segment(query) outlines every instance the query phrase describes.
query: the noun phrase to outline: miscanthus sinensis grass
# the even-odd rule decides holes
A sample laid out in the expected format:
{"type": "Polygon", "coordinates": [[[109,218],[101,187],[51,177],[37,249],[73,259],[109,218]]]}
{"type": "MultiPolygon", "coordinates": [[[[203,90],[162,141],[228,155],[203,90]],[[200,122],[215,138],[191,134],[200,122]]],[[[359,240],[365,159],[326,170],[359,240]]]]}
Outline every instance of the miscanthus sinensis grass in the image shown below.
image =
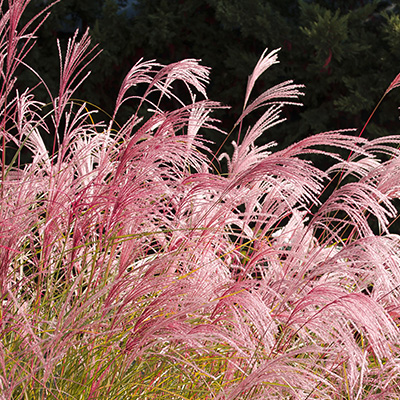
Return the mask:
{"type": "MultiPolygon", "coordinates": [[[[297,104],[303,86],[287,81],[255,96],[253,86],[260,75],[277,62],[277,51],[265,52],[249,78],[242,114],[234,125],[233,154],[213,155],[202,137],[202,128],[219,129],[211,111],[222,106],[206,97],[209,69],[192,58],[166,66],[143,60],[134,65],[123,82],[112,118],[96,124],[88,106],[72,99],[84,67],[97,53],[90,49],[90,35],[74,36],[60,53],[61,68],[59,93],[49,93],[51,108],[35,100],[34,90],[17,87],[16,72],[33,42],[33,36],[48,10],[24,27],[19,25],[20,17],[30,0],[10,0],[8,5],[1,2],[0,39],[1,90],[0,95],[1,165],[0,216],[0,399],[398,399],[400,395],[399,323],[400,237],[390,232],[390,223],[398,214],[393,202],[400,194],[399,135],[368,141],[349,130],[317,134],[275,153],[271,145],[257,146],[257,139],[282,120],[280,113],[284,104],[297,104]],[[333,167],[324,172],[306,160],[309,154],[322,154],[335,160],[333,167]],[[118,112],[125,101],[138,106],[122,127],[118,125],[118,112]],[[174,81],[184,82],[191,101],[184,103],[174,91],[174,81]],[[253,126],[246,125],[247,115],[258,108],[265,111],[253,126]],[[212,156],[227,160],[227,174],[217,173],[212,156]],[[33,156],[30,164],[20,164],[20,151],[27,148],[33,156]],[[164,99],[175,99],[176,109],[163,111],[164,99]],[[346,151],[346,157],[324,150],[326,145],[346,151]],[[6,164],[10,144],[19,149],[6,164]],[[326,198],[320,195],[329,187],[333,190],[326,198]],[[45,146],[45,138],[51,138],[53,145],[45,146]],[[140,117],[142,109],[149,109],[145,118],[140,117]],[[380,230],[371,229],[372,218],[380,230]],[[135,95],[136,86],[140,86],[142,95],[135,95]]],[[[398,86],[395,78],[388,91],[398,86]]]]}

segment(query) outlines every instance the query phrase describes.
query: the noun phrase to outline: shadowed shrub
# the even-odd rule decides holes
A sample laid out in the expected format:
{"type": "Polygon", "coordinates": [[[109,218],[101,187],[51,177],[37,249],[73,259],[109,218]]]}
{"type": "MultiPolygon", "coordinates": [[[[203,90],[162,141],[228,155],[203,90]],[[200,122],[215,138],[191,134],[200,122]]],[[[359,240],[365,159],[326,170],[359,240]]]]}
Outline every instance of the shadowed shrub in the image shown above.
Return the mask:
{"type": "MultiPolygon", "coordinates": [[[[256,146],[257,139],[283,120],[279,114],[284,104],[298,104],[302,86],[287,80],[256,97],[251,93],[256,79],[277,61],[277,51],[265,52],[249,78],[242,114],[234,125],[233,154],[212,154],[201,134],[203,129],[218,129],[218,121],[212,120],[212,110],[223,106],[206,98],[209,69],[191,58],[165,67],[153,61],[138,61],[123,81],[112,118],[94,124],[88,105],[72,98],[75,88],[82,83],[82,69],[96,55],[87,32],[70,40],[64,57],[60,48],[61,73],[59,94],[50,94],[49,106],[35,101],[32,89],[19,89],[15,73],[33,42],[36,20],[17,30],[18,21],[29,0],[10,0],[0,20],[1,112],[0,274],[1,292],[0,399],[194,399],[386,399],[399,397],[400,237],[390,232],[391,221],[398,216],[392,201],[399,197],[399,135],[369,141],[348,130],[320,133],[275,153],[272,145],[256,146]],[[306,158],[314,153],[333,158],[334,166],[323,172],[306,158]],[[125,101],[134,106],[130,120],[118,126],[118,110],[125,101]],[[176,81],[182,81],[193,102],[184,105],[173,88],[176,81]],[[246,127],[246,115],[258,108],[266,110],[255,125],[246,127]],[[24,148],[32,154],[32,162],[23,165],[18,157],[24,148]],[[171,98],[178,108],[164,110],[171,98]],[[218,165],[227,161],[227,172],[223,174],[218,165]]],[[[395,78],[387,92],[398,86],[395,78]]]]}

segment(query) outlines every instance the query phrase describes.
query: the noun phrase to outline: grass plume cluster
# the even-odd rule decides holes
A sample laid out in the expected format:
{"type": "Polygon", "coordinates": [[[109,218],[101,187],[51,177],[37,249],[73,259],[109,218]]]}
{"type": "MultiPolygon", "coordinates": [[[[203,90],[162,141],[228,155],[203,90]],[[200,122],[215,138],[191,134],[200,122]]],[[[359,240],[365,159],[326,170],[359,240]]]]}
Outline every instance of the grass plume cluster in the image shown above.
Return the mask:
{"type": "MultiPolygon", "coordinates": [[[[28,52],[47,10],[25,26],[19,27],[20,18],[30,0],[10,0],[6,6],[1,0],[0,41],[0,120],[1,142],[0,242],[0,399],[261,399],[398,399],[400,395],[400,237],[390,232],[390,223],[398,214],[393,202],[400,196],[400,135],[368,141],[351,131],[325,132],[308,138],[276,153],[271,145],[257,146],[257,139],[282,120],[280,113],[285,104],[297,104],[303,86],[286,81],[257,96],[252,92],[257,78],[277,61],[277,51],[264,52],[249,79],[242,114],[233,125],[233,154],[212,154],[201,135],[202,129],[219,129],[211,113],[222,105],[206,97],[209,70],[193,58],[165,66],[153,61],[139,61],[123,80],[112,117],[98,124],[86,105],[72,99],[75,89],[83,82],[82,71],[96,54],[87,32],[71,39],[65,52],[60,49],[60,92],[50,95],[50,107],[35,100],[33,89],[19,89],[16,74],[28,52]],[[307,160],[314,153],[333,158],[333,166],[325,172],[307,160]],[[118,126],[118,111],[124,103],[137,104],[129,120],[118,126]],[[184,103],[173,87],[180,80],[192,101],[184,103]],[[246,116],[257,109],[263,112],[256,124],[247,127],[246,116]],[[28,165],[20,162],[21,152],[28,149],[33,159],[28,165]],[[178,106],[172,110],[163,109],[166,98],[178,106]],[[227,163],[227,173],[218,173],[219,160],[227,163]],[[7,163],[12,146],[19,149],[7,163]]],[[[396,77],[387,91],[399,85],[396,77]]]]}

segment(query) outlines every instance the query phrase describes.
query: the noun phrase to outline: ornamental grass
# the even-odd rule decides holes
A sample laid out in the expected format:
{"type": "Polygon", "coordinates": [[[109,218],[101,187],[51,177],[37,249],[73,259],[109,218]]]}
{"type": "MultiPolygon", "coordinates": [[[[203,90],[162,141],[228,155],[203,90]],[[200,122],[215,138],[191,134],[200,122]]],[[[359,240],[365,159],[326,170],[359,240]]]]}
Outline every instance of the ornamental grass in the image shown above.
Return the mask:
{"type": "MultiPolygon", "coordinates": [[[[300,104],[303,87],[288,80],[258,94],[253,89],[258,78],[277,62],[278,50],[264,52],[248,80],[242,114],[233,122],[230,134],[222,131],[212,112],[224,106],[206,97],[210,70],[193,58],[167,65],[141,60],[125,76],[111,116],[98,112],[87,103],[73,99],[75,91],[84,82],[87,65],[97,55],[97,48],[90,45],[89,32],[73,35],[66,49],[60,46],[60,80],[58,94],[48,90],[49,104],[34,99],[35,88],[21,88],[17,80],[19,68],[35,69],[24,62],[49,8],[25,25],[19,21],[30,0],[1,1],[0,40],[0,160],[0,400],[50,399],[205,399],[209,400],[260,399],[400,399],[400,238],[390,226],[399,213],[393,202],[400,196],[400,135],[368,140],[351,130],[317,133],[278,152],[272,143],[259,146],[258,139],[283,120],[281,112],[286,105],[300,104]],[[205,129],[225,134],[233,149],[231,155],[212,152],[202,133],[205,129]],[[315,154],[333,160],[325,171],[310,161],[315,154]],[[129,120],[119,122],[119,112],[126,104],[133,108],[129,120]],[[32,156],[28,164],[21,161],[24,151],[32,156]],[[255,112],[260,117],[253,125],[247,122],[255,112]]],[[[399,85],[396,77],[385,94],[399,85]]],[[[37,76],[39,85],[47,85],[37,76]]]]}

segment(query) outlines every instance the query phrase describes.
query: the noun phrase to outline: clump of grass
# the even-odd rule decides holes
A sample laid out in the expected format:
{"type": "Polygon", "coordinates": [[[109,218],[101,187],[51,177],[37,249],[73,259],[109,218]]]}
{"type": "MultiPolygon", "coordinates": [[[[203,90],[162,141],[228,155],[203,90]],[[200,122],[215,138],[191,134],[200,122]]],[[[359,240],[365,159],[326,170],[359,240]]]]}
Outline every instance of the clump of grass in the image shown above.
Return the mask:
{"type": "MultiPolygon", "coordinates": [[[[88,33],[71,38],[64,57],[60,48],[61,72],[59,93],[50,95],[51,111],[33,97],[33,90],[16,88],[15,72],[33,42],[35,20],[18,30],[20,16],[30,0],[10,0],[0,20],[0,45],[2,80],[0,93],[2,149],[0,212],[0,266],[1,292],[0,399],[267,399],[335,399],[398,398],[400,253],[400,236],[390,233],[390,223],[398,215],[392,200],[399,198],[399,135],[369,141],[349,131],[326,132],[308,138],[281,151],[271,152],[273,145],[257,146],[256,140],[274,125],[283,121],[279,114],[284,104],[297,104],[302,87],[288,80],[252,99],[256,79],[277,61],[277,51],[265,52],[249,78],[242,115],[234,125],[233,153],[218,156],[227,160],[228,172],[222,175],[200,131],[219,128],[211,116],[213,110],[222,106],[206,97],[209,70],[196,60],[185,60],[165,67],[153,61],[139,61],[129,72],[122,85],[112,118],[96,124],[87,106],[71,99],[86,65],[95,55],[88,33]],[[306,159],[311,154],[321,154],[336,161],[333,167],[323,172],[306,159]],[[122,127],[117,124],[119,108],[128,101],[138,106],[122,127]],[[185,104],[174,92],[174,82],[183,81],[191,101],[185,104]],[[259,108],[266,110],[254,126],[246,127],[246,115],[259,108]],[[18,157],[23,147],[32,153],[32,162],[23,166],[18,157]],[[323,150],[325,145],[347,151],[348,158],[323,150]],[[5,164],[11,143],[19,149],[9,164],[5,164]],[[165,99],[173,99],[178,106],[173,111],[163,109],[165,99]],[[335,186],[325,201],[320,199],[326,188],[335,186]],[[53,144],[49,150],[43,138],[50,134],[53,144]],[[144,86],[143,95],[135,96],[136,86],[144,86]],[[379,234],[371,228],[371,219],[379,225],[379,234]],[[142,109],[148,109],[147,118],[140,117],[142,109]]],[[[388,91],[398,86],[395,78],[388,91]]]]}

